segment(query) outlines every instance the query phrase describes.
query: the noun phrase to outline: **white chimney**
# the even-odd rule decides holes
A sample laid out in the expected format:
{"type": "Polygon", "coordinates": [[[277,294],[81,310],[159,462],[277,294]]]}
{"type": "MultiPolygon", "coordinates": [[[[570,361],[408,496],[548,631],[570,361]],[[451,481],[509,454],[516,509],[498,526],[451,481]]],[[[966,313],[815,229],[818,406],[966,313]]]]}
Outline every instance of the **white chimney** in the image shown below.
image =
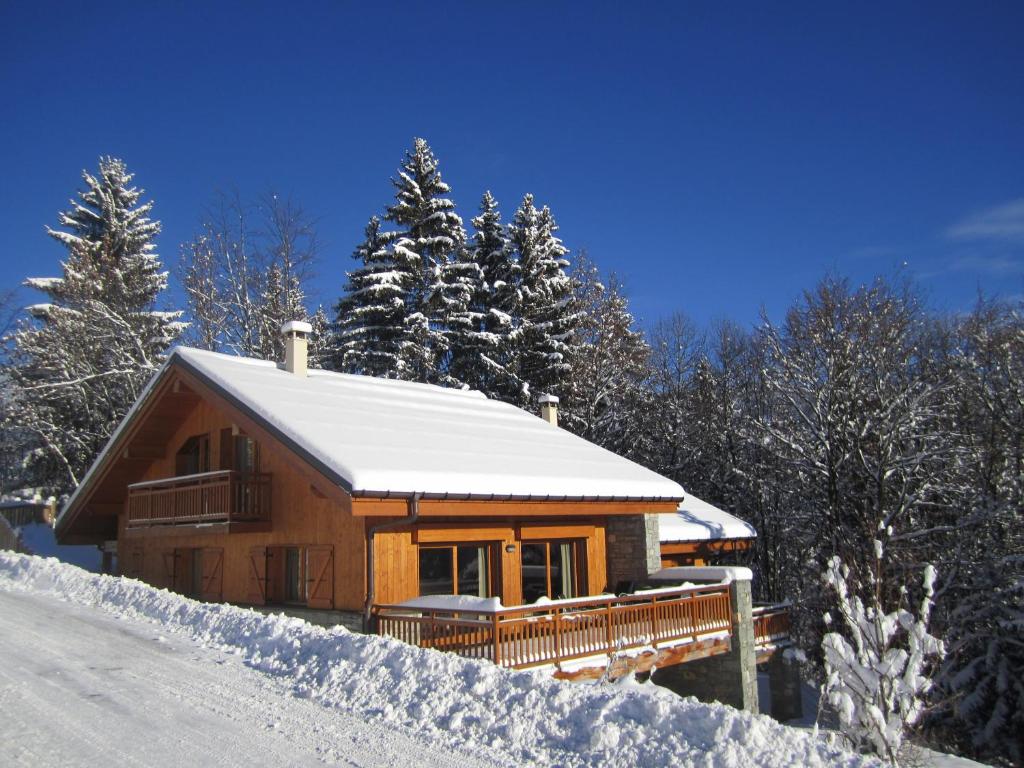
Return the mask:
{"type": "Polygon", "coordinates": [[[554,426],[558,427],[558,409],[559,397],[551,395],[541,395],[538,400],[540,404],[541,418],[554,426]]]}
{"type": "Polygon", "coordinates": [[[284,323],[281,328],[281,333],[284,339],[285,353],[285,370],[302,377],[307,376],[307,355],[308,335],[312,333],[312,326],[307,322],[292,320],[284,323]]]}

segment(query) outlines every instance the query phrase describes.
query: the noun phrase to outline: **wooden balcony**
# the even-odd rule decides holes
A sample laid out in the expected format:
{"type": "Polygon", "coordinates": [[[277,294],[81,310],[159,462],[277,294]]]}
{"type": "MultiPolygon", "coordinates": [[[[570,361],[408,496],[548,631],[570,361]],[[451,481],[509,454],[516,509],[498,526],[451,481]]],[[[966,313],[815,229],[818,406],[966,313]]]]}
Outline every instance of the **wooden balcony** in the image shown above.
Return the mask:
{"type": "Polygon", "coordinates": [[[776,605],[755,605],[752,612],[755,643],[759,663],[770,657],[774,652],[791,644],[791,618],[788,604],[776,605]]]}
{"type": "Polygon", "coordinates": [[[625,651],[687,646],[706,654],[728,651],[728,634],[732,629],[729,588],[715,585],[711,587],[662,590],[619,597],[594,598],[560,601],[548,605],[515,607],[486,612],[417,609],[403,605],[374,606],[378,632],[417,646],[452,652],[470,658],[485,659],[505,667],[520,669],[595,657],[612,657],[625,651]],[[715,650],[709,650],[708,640],[715,640],[715,650]]]}
{"type": "Polygon", "coordinates": [[[192,525],[218,523],[269,523],[271,510],[271,475],[264,473],[245,473],[229,470],[225,470],[138,483],[128,486],[128,527],[135,528],[154,526],[192,525]]]}

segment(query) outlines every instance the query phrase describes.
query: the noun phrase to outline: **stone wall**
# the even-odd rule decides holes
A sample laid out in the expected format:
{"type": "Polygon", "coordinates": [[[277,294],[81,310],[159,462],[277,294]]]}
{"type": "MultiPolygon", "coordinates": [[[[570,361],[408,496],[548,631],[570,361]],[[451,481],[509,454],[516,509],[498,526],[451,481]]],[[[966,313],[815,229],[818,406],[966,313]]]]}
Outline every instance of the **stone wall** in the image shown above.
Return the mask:
{"type": "Polygon", "coordinates": [[[607,541],[608,588],[613,589],[622,582],[642,580],[650,573],[660,569],[660,548],[657,515],[619,516],[608,518],[606,531],[607,541]]]}

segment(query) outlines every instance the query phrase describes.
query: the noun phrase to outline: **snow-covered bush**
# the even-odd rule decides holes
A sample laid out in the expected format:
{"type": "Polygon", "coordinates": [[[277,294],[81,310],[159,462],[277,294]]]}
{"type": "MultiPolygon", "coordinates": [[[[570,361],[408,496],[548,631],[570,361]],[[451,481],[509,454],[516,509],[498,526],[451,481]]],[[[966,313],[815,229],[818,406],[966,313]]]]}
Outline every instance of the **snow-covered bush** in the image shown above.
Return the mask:
{"type": "MultiPolygon", "coordinates": [[[[932,686],[925,667],[944,652],[942,643],[927,631],[933,600],[936,571],[930,564],[925,567],[923,577],[923,596],[916,614],[901,606],[888,613],[881,607],[880,590],[874,589],[868,603],[850,592],[848,585],[849,571],[837,556],[829,560],[825,576],[826,583],[835,593],[842,626],[824,636],[822,644],[826,677],[823,692],[828,702],[836,711],[844,734],[855,748],[872,751],[896,765],[900,764],[904,734],[921,716],[924,706],[924,696],[932,686]]],[[[876,561],[881,562],[882,543],[875,540],[876,561]]],[[[909,602],[905,586],[901,591],[901,604],[909,602]]],[[[832,616],[826,612],[825,623],[832,627],[832,616]]]]}

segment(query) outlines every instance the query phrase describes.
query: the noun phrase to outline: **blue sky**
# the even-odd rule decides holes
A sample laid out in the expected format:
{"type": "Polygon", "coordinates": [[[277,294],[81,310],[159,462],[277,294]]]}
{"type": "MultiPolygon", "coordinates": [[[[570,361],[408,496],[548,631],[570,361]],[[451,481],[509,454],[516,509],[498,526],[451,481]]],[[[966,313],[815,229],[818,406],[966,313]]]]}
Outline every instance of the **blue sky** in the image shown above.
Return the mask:
{"type": "Polygon", "coordinates": [[[1009,297],[1024,291],[1024,3],[885,4],[789,3],[202,3],[18,3],[0,0],[0,222],[0,286],[16,286],[26,275],[55,274],[63,250],[43,234],[101,153],[121,156],[154,201],[164,229],[158,246],[171,266],[215,190],[235,188],[252,198],[269,189],[292,196],[318,218],[325,247],[316,288],[325,304],[336,299],[366,219],[390,201],[389,179],[414,135],[429,139],[467,221],[485,189],[493,190],[508,217],[528,190],[553,209],[566,243],[624,277],[637,315],[646,323],[679,308],[703,324],[721,317],[752,324],[763,304],[773,318],[828,271],[860,281],[901,270],[918,281],[934,306],[955,311],[970,305],[979,289],[1009,297]]]}

